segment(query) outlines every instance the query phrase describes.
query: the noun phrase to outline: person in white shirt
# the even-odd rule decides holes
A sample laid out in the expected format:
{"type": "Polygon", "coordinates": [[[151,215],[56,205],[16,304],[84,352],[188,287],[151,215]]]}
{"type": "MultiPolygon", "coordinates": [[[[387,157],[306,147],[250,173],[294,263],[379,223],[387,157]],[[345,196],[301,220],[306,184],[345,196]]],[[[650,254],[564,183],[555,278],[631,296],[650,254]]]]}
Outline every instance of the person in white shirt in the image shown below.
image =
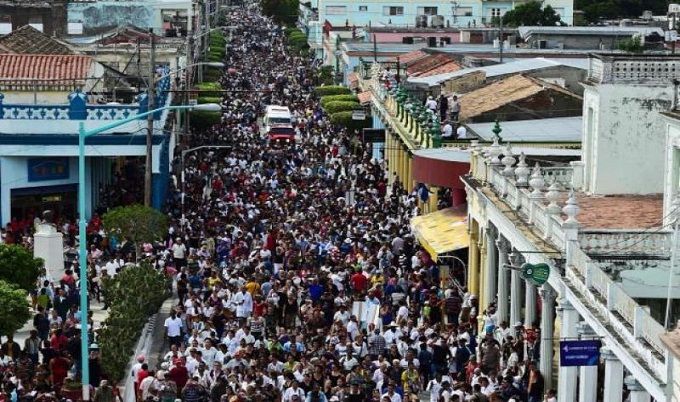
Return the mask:
{"type": "Polygon", "coordinates": [[[459,139],[467,139],[467,130],[465,126],[460,124],[456,131],[457,137],[459,139]]]}
{"type": "Polygon", "coordinates": [[[209,339],[205,339],[204,346],[201,350],[202,355],[205,362],[208,367],[212,367],[216,357],[218,350],[212,345],[212,341],[209,339]]]}
{"type": "Polygon", "coordinates": [[[166,334],[171,345],[175,345],[179,347],[181,343],[182,333],[181,333],[183,325],[181,318],[177,317],[176,313],[173,309],[170,316],[165,321],[164,325],[166,329],[166,334]]]}
{"type": "Polygon", "coordinates": [[[250,316],[253,309],[253,301],[252,297],[248,291],[246,290],[245,286],[241,286],[241,291],[234,296],[234,301],[236,305],[236,315],[239,320],[241,325],[245,324],[250,316]]]}
{"type": "Polygon", "coordinates": [[[446,120],[442,128],[442,132],[441,137],[445,139],[448,139],[452,137],[453,133],[453,128],[452,126],[448,120],[446,120]]]}
{"type": "Polygon", "coordinates": [[[389,383],[388,386],[387,392],[382,395],[381,394],[381,398],[385,398],[385,397],[389,398],[390,402],[402,402],[402,399],[400,395],[395,391],[395,387],[394,383],[389,383]]]}
{"type": "Polygon", "coordinates": [[[294,396],[298,397],[297,401],[303,401],[305,397],[305,391],[301,388],[299,388],[297,380],[293,379],[291,382],[291,386],[286,389],[283,394],[282,402],[291,402],[295,401],[294,396]]]}
{"type": "Polygon", "coordinates": [[[186,266],[186,256],[187,250],[181,238],[177,236],[175,244],[174,243],[172,247],[173,260],[176,268],[178,272],[179,271],[186,266]]]}

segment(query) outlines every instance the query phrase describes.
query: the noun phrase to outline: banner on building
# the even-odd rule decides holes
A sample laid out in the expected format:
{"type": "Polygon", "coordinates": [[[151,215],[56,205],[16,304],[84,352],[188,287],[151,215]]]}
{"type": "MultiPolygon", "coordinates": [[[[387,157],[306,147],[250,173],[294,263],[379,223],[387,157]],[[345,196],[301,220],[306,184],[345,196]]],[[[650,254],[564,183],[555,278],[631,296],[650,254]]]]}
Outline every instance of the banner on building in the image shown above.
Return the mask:
{"type": "Polygon", "coordinates": [[[575,366],[591,366],[598,365],[600,358],[600,354],[601,342],[598,340],[578,340],[568,341],[564,340],[560,342],[560,366],[564,367],[575,366]]]}

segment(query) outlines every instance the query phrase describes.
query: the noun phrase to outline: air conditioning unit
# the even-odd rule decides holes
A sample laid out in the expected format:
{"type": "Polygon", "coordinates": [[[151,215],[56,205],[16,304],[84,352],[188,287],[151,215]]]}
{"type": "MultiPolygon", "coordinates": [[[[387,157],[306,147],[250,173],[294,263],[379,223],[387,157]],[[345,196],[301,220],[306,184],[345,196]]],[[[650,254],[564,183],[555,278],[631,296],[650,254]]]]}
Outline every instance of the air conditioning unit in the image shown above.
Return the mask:
{"type": "Polygon", "coordinates": [[[444,17],[440,15],[435,15],[431,17],[430,27],[434,28],[444,28],[444,17]]]}

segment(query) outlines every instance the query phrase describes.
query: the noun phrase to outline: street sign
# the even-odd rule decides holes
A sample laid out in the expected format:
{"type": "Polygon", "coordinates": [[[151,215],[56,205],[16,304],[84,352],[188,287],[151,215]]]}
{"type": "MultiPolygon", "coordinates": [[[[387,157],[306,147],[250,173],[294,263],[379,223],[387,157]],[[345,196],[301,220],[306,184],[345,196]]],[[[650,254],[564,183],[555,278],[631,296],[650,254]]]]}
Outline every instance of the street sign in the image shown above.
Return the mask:
{"type": "Polygon", "coordinates": [[[523,278],[539,286],[547,282],[550,272],[550,268],[548,264],[543,263],[537,264],[532,264],[526,263],[521,266],[522,274],[523,278]]]}
{"type": "Polygon", "coordinates": [[[600,354],[601,342],[598,340],[576,340],[572,341],[560,341],[560,367],[579,366],[593,366],[598,365],[600,358],[600,354]]]}
{"type": "Polygon", "coordinates": [[[366,118],[366,112],[363,110],[353,110],[352,113],[352,120],[365,120],[366,118]]]}

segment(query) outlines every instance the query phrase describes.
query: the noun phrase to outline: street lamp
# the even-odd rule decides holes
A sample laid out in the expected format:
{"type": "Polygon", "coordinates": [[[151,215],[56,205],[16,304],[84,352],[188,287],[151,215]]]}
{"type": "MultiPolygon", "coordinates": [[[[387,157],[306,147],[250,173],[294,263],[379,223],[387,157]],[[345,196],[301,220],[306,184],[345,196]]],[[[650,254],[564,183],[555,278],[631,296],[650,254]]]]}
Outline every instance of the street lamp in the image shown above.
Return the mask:
{"type": "Polygon", "coordinates": [[[79,266],[80,288],[81,332],[81,360],[82,374],[81,378],[83,397],[83,401],[89,401],[89,374],[88,347],[89,341],[87,312],[88,308],[87,271],[87,240],[85,212],[85,138],[104,132],[163,110],[194,110],[215,112],[221,110],[221,106],[217,104],[203,104],[192,106],[177,105],[161,107],[120,120],[111,123],[98,128],[86,131],[83,120],[79,124],[78,161],[79,182],[78,188],[79,234],[79,266]]]}
{"type": "Polygon", "coordinates": [[[181,230],[183,234],[186,220],[185,217],[185,193],[186,195],[185,186],[185,156],[189,153],[199,150],[204,149],[231,149],[232,147],[228,145],[222,145],[224,146],[216,145],[205,145],[183,150],[181,153],[181,218],[181,230]]]}

